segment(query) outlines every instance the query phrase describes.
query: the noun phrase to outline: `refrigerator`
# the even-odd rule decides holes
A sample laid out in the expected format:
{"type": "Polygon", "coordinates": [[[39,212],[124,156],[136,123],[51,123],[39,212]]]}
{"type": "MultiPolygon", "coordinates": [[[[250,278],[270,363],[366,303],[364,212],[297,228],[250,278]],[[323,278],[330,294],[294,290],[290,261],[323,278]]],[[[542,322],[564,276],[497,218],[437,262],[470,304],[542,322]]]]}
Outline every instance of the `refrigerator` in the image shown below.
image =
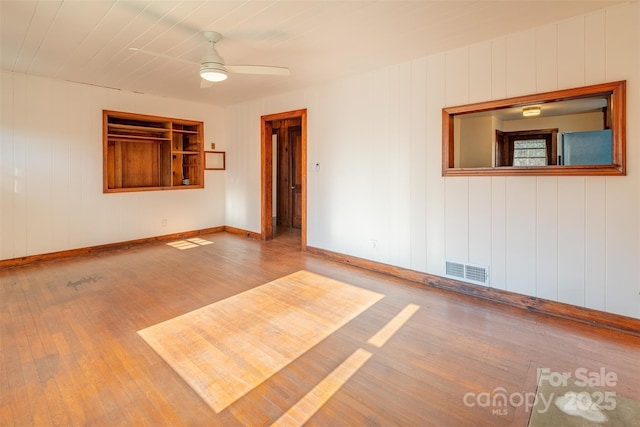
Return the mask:
{"type": "Polygon", "coordinates": [[[613,163],[612,152],[613,141],[612,138],[612,132],[609,128],[605,130],[577,132],[566,132],[562,133],[562,139],[560,160],[559,164],[570,165],[597,165],[604,164],[609,165],[613,163]]]}

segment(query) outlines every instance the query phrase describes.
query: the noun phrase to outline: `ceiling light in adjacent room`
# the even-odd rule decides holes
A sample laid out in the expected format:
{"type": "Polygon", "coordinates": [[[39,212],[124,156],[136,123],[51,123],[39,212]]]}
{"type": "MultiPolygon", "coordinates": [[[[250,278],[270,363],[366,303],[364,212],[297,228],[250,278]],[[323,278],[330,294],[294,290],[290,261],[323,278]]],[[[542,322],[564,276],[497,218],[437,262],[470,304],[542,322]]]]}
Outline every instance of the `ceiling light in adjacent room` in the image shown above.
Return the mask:
{"type": "Polygon", "coordinates": [[[534,106],[530,107],[524,107],[522,113],[524,117],[531,117],[540,115],[541,110],[539,106],[534,106]]]}

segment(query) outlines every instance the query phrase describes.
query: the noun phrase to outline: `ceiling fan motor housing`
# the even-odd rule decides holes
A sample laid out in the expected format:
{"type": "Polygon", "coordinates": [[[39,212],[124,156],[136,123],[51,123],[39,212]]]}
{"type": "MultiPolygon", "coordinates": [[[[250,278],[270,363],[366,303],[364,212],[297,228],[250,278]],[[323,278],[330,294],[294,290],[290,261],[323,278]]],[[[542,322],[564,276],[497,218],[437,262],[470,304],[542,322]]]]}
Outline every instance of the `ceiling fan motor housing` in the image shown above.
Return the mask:
{"type": "Polygon", "coordinates": [[[200,68],[200,75],[203,79],[214,82],[219,82],[225,80],[228,76],[228,72],[225,66],[223,58],[219,56],[214,49],[203,56],[200,68]]]}

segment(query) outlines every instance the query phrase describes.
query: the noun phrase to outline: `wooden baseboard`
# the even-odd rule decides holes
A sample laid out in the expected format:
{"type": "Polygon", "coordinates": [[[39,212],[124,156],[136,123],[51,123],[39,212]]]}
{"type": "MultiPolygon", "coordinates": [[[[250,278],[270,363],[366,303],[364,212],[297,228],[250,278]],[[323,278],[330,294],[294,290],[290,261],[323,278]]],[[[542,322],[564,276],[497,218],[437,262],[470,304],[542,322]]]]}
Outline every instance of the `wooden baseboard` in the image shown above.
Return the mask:
{"type": "Polygon", "coordinates": [[[313,247],[307,247],[306,252],[325,257],[343,263],[423,284],[435,288],[451,291],[516,307],[530,311],[580,322],[593,326],[609,329],[634,335],[640,336],[640,320],[625,316],[549,300],[481,286],[394,266],[313,247]]]}
{"type": "Polygon", "coordinates": [[[260,233],[248,231],[246,230],[233,227],[229,226],[224,226],[224,231],[234,234],[256,239],[262,239],[262,237],[260,233]]]}
{"type": "Polygon", "coordinates": [[[224,226],[219,226],[205,229],[176,233],[165,235],[100,245],[94,246],[60,251],[14,258],[10,259],[0,260],[0,269],[26,265],[31,263],[47,261],[93,254],[110,250],[118,249],[122,249],[145,244],[180,239],[218,232],[226,230],[224,226]]]}
{"type": "Polygon", "coordinates": [[[188,231],[127,241],[73,249],[41,254],[32,255],[10,259],[0,260],[0,269],[27,265],[31,263],[49,261],[66,258],[88,255],[110,250],[123,249],[139,245],[185,238],[225,231],[231,233],[257,239],[261,239],[260,233],[253,232],[228,226],[219,226],[198,230],[188,231]]]}

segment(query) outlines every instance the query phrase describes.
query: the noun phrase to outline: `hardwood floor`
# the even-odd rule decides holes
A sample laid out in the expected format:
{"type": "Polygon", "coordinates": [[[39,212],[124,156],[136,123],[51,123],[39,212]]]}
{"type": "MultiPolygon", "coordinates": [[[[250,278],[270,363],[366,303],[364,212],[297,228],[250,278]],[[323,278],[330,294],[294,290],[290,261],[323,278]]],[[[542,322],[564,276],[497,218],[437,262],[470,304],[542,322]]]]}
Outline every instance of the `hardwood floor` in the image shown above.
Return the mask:
{"type": "Polygon", "coordinates": [[[215,243],[182,250],[160,243],[110,251],[94,255],[0,270],[0,425],[195,426],[272,425],[360,349],[371,353],[313,415],[305,425],[316,426],[404,425],[409,426],[480,426],[527,425],[529,411],[516,397],[535,392],[538,367],[568,373],[586,372],[596,377],[604,370],[616,374],[616,382],[605,387],[617,393],[640,401],[640,337],[597,328],[431,288],[302,253],[297,232],[286,229],[268,243],[222,232],[199,237],[215,243]],[[301,269],[384,294],[386,297],[229,406],[217,415],[138,335],[137,331],[263,284],[301,269]],[[380,347],[367,342],[409,305],[420,306],[380,347]],[[511,406],[501,407],[484,403],[500,386],[511,399],[511,406]]]}

